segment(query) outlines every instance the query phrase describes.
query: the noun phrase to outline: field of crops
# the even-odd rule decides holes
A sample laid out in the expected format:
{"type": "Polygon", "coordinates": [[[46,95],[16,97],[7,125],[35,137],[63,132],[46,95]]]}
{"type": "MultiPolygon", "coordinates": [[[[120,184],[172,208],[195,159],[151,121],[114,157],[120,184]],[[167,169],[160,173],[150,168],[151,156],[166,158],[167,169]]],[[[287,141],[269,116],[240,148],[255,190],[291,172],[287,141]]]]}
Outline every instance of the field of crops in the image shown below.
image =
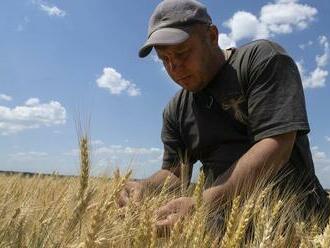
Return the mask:
{"type": "Polygon", "coordinates": [[[152,190],[146,195],[140,203],[132,202],[120,209],[115,201],[125,182],[129,179],[130,173],[123,175],[115,173],[111,179],[106,177],[93,178],[89,177],[88,140],[81,139],[81,177],[36,176],[32,177],[25,177],[17,175],[9,176],[4,175],[0,176],[0,247],[131,247],[288,247],[330,247],[330,223],[324,230],[320,230],[319,221],[316,217],[303,222],[299,213],[298,197],[294,195],[282,197],[270,186],[258,188],[248,195],[235,195],[215,211],[210,211],[204,204],[201,197],[203,188],[204,176],[200,176],[196,185],[176,192],[170,192],[166,184],[156,192],[152,190]],[[176,223],[173,228],[161,236],[154,227],[155,219],[155,210],[169,200],[182,195],[193,195],[196,200],[196,209],[192,214],[176,223]]]}

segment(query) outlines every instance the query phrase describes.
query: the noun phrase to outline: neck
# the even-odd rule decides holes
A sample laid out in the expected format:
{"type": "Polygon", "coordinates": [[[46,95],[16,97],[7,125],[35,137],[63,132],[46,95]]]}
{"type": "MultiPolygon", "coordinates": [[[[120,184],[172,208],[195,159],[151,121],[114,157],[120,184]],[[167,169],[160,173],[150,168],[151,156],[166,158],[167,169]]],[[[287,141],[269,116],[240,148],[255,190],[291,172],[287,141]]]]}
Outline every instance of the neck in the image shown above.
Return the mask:
{"type": "Polygon", "coordinates": [[[225,63],[226,61],[225,56],[223,51],[220,48],[215,52],[213,62],[211,66],[209,76],[210,74],[209,82],[214,78],[225,63]]]}

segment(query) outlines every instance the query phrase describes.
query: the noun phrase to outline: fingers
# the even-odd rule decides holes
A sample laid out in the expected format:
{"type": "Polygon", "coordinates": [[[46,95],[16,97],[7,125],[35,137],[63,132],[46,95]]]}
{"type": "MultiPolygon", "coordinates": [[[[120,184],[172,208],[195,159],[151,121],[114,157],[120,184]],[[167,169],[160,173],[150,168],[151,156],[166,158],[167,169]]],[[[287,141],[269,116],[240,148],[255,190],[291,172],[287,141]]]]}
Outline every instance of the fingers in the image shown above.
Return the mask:
{"type": "Polygon", "coordinates": [[[117,201],[119,207],[123,207],[127,205],[130,200],[138,204],[139,200],[140,202],[142,198],[142,190],[138,183],[132,182],[128,182],[120,193],[118,198],[117,201]]]}
{"type": "Polygon", "coordinates": [[[169,226],[168,227],[174,226],[174,225],[176,222],[180,217],[181,216],[177,213],[172,213],[174,214],[170,214],[166,216],[166,218],[156,221],[156,226],[159,227],[169,226]]]}
{"type": "Polygon", "coordinates": [[[158,238],[159,237],[170,236],[170,234],[171,230],[176,222],[179,221],[180,217],[181,216],[177,213],[172,213],[174,214],[167,215],[166,218],[158,221],[156,221],[155,226],[158,238]]]}
{"type": "Polygon", "coordinates": [[[139,203],[142,199],[142,192],[137,190],[133,192],[132,197],[133,201],[137,203],[139,203]]]}
{"type": "Polygon", "coordinates": [[[128,203],[129,199],[129,195],[126,189],[123,189],[120,193],[120,194],[117,200],[118,205],[120,208],[126,206],[128,203]]]}
{"type": "Polygon", "coordinates": [[[176,211],[177,209],[175,206],[174,202],[172,201],[161,207],[155,212],[156,216],[155,229],[156,227],[157,232],[157,236],[162,237],[167,236],[170,234],[170,230],[179,219],[181,215],[180,214],[180,213],[176,211]]]}
{"type": "Polygon", "coordinates": [[[175,213],[175,209],[173,207],[172,208],[170,204],[167,204],[161,207],[157,210],[156,209],[156,214],[157,220],[163,219],[170,215],[170,214],[174,214],[175,213]]]}

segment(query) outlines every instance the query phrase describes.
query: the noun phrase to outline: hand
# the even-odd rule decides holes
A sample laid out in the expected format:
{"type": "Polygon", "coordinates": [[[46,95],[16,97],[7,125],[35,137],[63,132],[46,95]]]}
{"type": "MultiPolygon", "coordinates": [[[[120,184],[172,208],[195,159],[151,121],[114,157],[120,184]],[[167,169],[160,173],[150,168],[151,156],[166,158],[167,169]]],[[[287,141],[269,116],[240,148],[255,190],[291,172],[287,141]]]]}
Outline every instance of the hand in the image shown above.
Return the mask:
{"type": "Polygon", "coordinates": [[[195,202],[194,198],[190,197],[182,197],[172,200],[165,205],[159,208],[156,212],[156,214],[157,220],[155,225],[156,225],[157,232],[161,235],[165,232],[167,232],[169,228],[173,227],[175,223],[188,214],[193,210],[195,206],[195,202]]]}
{"type": "Polygon", "coordinates": [[[120,192],[119,196],[117,200],[119,207],[123,207],[127,205],[130,199],[131,201],[137,202],[141,201],[143,195],[144,185],[142,182],[134,181],[128,181],[121,192],[120,192]]]}

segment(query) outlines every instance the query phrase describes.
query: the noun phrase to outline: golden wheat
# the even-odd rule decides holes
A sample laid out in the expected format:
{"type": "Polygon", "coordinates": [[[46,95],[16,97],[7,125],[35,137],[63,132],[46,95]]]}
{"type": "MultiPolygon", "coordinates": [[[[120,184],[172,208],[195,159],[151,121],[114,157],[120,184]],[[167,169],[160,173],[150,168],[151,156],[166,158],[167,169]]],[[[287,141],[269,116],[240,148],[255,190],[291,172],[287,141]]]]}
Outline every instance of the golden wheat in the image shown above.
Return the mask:
{"type": "MultiPolygon", "coordinates": [[[[170,236],[165,238],[157,237],[153,224],[154,220],[153,211],[175,196],[163,187],[160,194],[143,198],[140,204],[130,203],[124,208],[118,208],[115,199],[128,177],[124,175],[114,180],[106,179],[91,178],[84,199],[77,201],[76,194],[80,187],[80,178],[59,178],[52,180],[40,177],[30,178],[19,176],[0,176],[0,191],[2,195],[0,202],[1,215],[0,224],[0,247],[84,247],[185,247],[229,247],[229,242],[232,247],[247,246],[254,243],[258,248],[262,244],[270,244],[274,247],[323,247],[329,247],[329,225],[325,229],[323,233],[317,226],[317,218],[311,219],[313,222],[306,222],[297,232],[289,231],[295,229],[296,223],[300,223],[300,219],[295,219],[295,215],[287,219],[286,209],[279,204],[280,199],[273,192],[269,192],[275,199],[264,200],[259,205],[258,200],[265,197],[254,195],[252,199],[241,195],[235,198],[231,206],[224,209],[224,216],[228,216],[218,228],[219,231],[208,231],[206,207],[200,203],[200,211],[195,211],[183,220],[175,224],[170,236]],[[253,223],[253,235],[247,233],[252,231],[247,226],[253,223]],[[259,210],[252,209],[257,205],[261,206],[259,210]],[[258,231],[258,226],[262,226],[261,231],[258,231]],[[292,222],[292,228],[287,226],[292,222]],[[223,233],[220,228],[226,228],[223,233]],[[99,190],[93,191],[93,187],[99,190]],[[258,237],[257,232],[261,232],[258,237]]],[[[201,192],[199,185],[195,190],[195,198],[199,199],[201,192]]]]}
{"type": "Polygon", "coordinates": [[[182,182],[181,192],[174,192],[169,189],[169,179],[165,180],[165,184],[160,190],[147,192],[138,204],[130,200],[124,208],[119,208],[116,202],[117,197],[131,176],[131,172],[121,175],[117,169],[112,178],[100,177],[89,177],[90,166],[89,141],[87,136],[83,136],[80,143],[81,155],[81,173],[79,177],[61,177],[57,175],[26,177],[22,175],[0,175],[0,247],[128,247],[196,247],[200,248],[215,247],[330,247],[330,220],[322,220],[316,215],[306,219],[299,215],[299,196],[292,194],[279,194],[275,187],[266,185],[257,189],[249,195],[238,192],[214,213],[209,212],[202,199],[203,187],[205,181],[204,174],[200,175],[196,185],[190,185],[188,191],[186,181],[182,182]],[[183,196],[193,197],[196,204],[195,210],[177,222],[167,236],[158,238],[155,226],[155,211],[161,206],[172,199],[183,196]],[[320,221],[329,223],[323,231],[319,226],[320,221]],[[219,220],[214,224],[213,219],[219,220]]]}

